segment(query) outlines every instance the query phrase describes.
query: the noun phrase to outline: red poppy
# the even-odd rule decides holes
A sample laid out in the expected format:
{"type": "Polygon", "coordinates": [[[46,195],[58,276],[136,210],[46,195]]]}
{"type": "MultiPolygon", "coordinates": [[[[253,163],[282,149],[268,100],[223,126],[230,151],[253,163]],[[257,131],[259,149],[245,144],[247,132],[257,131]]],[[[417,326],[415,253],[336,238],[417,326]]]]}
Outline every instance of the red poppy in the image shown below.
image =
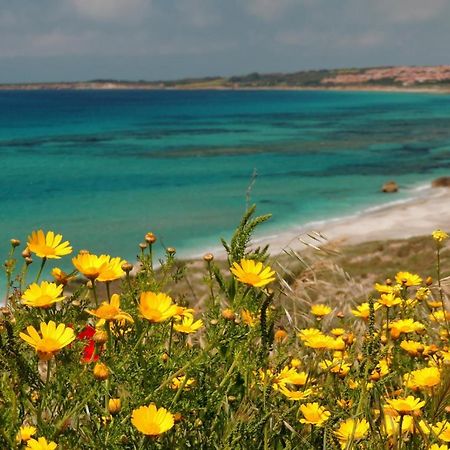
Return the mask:
{"type": "Polygon", "coordinates": [[[81,361],[84,363],[96,362],[99,358],[99,354],[100,354],[102,350],[102,346],[100,345],[96,347],[96,342],[92,339],[96,331],[95,328],[87,324],[82,331],[77,335],[77,339],[82,340],[86,340],[88,341],[86,345],[83,350],[83,355],[81,361]]]}

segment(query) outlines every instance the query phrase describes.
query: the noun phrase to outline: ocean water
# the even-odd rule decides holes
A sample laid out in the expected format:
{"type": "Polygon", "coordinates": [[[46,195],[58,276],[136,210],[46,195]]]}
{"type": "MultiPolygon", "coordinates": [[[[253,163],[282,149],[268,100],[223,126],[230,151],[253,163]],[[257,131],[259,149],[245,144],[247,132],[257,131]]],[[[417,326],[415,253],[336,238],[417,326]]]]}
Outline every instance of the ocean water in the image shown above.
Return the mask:
{"type": "Polygon", "coordinates": [[[406,93],[268,91],[46,91],[24,92],[0,91],[0,255],[6,254],[11,236],[25,240],[31,230],[39,228],[55,230],[73,243],[76,250],[84,248],[96,253],[107,252],[134,261],[143,234],[152,230],[158,237],[158,247],[175,246],[182,257],[217,247],[220,237],[229,238],[245,209],[248,198],[257,205],[259,213],[273,213],[273,218],[259,233],[272,235],[301,224],[349,214],[390,201],[409,198],[421,186],[439,175],[450,175],[450,96],[406,93]],[[396,197],[380,193],[380,185],[392,179],[400,183],[401,191],[396,197]],[[258,175],[249,190],[254,171],[258,175]]]}

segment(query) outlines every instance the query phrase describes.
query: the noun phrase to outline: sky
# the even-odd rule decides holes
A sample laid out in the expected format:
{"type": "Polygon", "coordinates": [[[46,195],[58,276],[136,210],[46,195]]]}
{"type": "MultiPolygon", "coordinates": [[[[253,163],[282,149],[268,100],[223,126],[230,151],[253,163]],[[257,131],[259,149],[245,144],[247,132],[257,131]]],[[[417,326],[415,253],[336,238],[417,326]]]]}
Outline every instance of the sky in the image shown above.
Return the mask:
{"type": "Polygon", "coordinates": [[[392,65],[427,65],[450,64],[450,0],[0,0],[0,82],[35,82],[72,81],[100,79],[155,80],[218,75],[238,75],[253,72],[288,72],[311,69],[392,65]]]}

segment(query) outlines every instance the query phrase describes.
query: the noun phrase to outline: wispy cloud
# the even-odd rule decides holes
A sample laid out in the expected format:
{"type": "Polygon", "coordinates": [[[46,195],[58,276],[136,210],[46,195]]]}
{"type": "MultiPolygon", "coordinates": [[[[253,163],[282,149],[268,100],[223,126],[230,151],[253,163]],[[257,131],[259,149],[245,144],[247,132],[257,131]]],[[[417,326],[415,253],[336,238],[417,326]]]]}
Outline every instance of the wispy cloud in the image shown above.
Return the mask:
{"type": "Polygon", "coordinates": [[[294,3],[294,0],[248,0],[243,2],[248,13],[251,15],[266,21],[270,21],[278,19],[282,17],[294,3]]]}
{"type": "Polygon", "coordinates": [[[445,9],[449,10],[450,2],[447,0],[378,0],[372,4],[383,14],[386,20],[391,22],[398,23],[425,22],[437,18],[445,9]]]}
{"type": "Polygon", "coordinates": [[[101,21],[119,20],[142,17],[142,13],[146,12],[151,5],[151,0],[69,0],[74,8],[80,15],[93,19],[101,21]]]}

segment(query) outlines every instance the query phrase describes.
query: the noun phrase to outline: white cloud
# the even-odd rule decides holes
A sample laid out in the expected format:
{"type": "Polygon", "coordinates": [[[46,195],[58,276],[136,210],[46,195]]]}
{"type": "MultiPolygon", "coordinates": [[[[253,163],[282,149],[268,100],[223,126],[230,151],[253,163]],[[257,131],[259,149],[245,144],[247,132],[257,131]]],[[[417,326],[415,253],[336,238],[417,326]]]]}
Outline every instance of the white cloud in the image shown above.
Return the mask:
{"type": "Polygon", "coordinates": [[[269,21],[277,19],[283,16],[294,2],[294,0],[244,0],[245,2],[246,9],[249,14],[264,20],[269,21]]]}
{"type": "Polygon", "coordinates": [[[80,15],[93,19],[103,21],[107,21],[134,18],[139,18],[142,14],[151,4],[151,0],[70,0],[72,5],[80,15]]]}
{"type": "Polygon", "coordinates": [[[373,3],[380,13],[384,16],[387,21],[398,23],[423,22],[439,17],[443,11],[447,8],[449,4],[448,0],[377,0],[373,3]]]}

